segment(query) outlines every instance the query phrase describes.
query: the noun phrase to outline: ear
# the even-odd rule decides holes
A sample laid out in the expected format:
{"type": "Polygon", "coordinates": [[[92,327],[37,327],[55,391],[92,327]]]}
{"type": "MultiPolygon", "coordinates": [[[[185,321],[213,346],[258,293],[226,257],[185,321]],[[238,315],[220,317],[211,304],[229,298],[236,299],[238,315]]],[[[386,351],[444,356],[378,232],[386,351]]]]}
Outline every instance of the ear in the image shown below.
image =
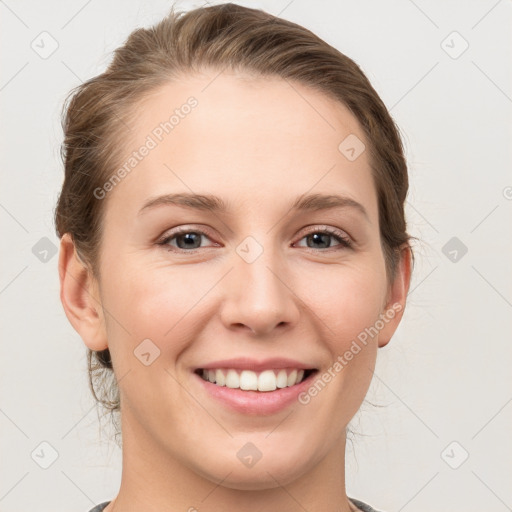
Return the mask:
{"type": "Polygon", "coordinates": [[[400,259],[394,281],[391,283],[387,297],[386,304],[381,316],[385,325],[379,332],[378,343],[379,348],[386,346],[390,341],[398,326],[405,310],[407,296],[409,289],[411,276],[412,254],[409,244],[404,244],[400,249],[400,259]]]}
{"type": "Polygon", "coordinates": [[[77,331],[88,348],[95,351],[99,351],[108,348],[103,312],[97,282],[91,270],[80,260],[70,234],[66,233],[61,238],[59,258],[60,298],[66,315],[73,327],[77,331]]]}

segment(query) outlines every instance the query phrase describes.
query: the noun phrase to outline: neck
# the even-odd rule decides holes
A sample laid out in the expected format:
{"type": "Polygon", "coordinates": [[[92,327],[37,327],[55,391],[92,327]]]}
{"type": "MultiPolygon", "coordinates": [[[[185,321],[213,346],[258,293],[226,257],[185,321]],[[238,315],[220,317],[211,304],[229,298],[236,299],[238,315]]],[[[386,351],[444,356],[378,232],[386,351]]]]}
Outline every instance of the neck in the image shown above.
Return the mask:
{"type": "Polygon", "coordinates": [[[219,474],[218,481],[214,481],[193,471],[170,453],[163,450],[161,445],[156,446],[154,441],[142,427],[134,422],[122,421],[123,450],[122,478],[118,496],[106,507],[105,512],[133,512],[143,510],[150,512],[165,510],[171,512],[178,511],[197,512],[202,509],[211,512],[223,512],[227,510],[243,510],[247,512],[255,512],[263,510],[270,512],[297,512],[305,510],[309,512],[349,512],[357,509],[347,498],[345,487],[345,435],[326,457],[313,464],[309,471],[291,482],[283,482],[287,475],[269,475],[269,482],[257,490],[234,489],[222,483],[230,474],[219,474]]]}

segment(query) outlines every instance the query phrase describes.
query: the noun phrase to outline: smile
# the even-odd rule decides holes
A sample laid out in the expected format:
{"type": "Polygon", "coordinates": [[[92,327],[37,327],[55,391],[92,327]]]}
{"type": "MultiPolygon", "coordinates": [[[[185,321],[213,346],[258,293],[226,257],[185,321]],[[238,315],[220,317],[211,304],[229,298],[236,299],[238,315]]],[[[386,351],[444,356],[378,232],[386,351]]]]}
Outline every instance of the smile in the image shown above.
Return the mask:
{"type": "Polygon", "coordinates": [[[269,392],[284,388],[293,386],[300,383],[311,375],[314,369],[307,370],[301,369],[269,369],[259,372],[248,370],[226,369],[199,369],[195,372],[201,376],[204,380],[222,387],[252,391],[269,392]]]}
{"type": "Polygon", "coordinates": [[[194,380],[199,386],[199,393],[204,394],[206,400],[211,400],[227,409],[246,416],[263,416],[275,414],[293,405],[298,403],[298,396],[309,388],[319,370],[313,369],[287,367],[287,368],[268,369],[258,368],[262,371],[257,371],[238,368],[216,367],[212,368],[198,368],[193,372],[194,380]]]}

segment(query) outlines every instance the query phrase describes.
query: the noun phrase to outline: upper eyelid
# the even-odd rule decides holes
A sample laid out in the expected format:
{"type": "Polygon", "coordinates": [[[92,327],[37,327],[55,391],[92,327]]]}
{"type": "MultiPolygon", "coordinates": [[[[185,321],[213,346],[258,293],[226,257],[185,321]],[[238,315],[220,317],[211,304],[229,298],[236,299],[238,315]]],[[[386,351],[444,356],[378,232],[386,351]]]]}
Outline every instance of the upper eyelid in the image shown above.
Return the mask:
{"type": "Polygon", "coordinates": [[[165,233],[157,238],[157,242],[171,238],[171,239],[182,234],[191,233],[199,233],[209,238],[211,237],[210,233],[206,229],[202,228],[187,227],[185,228],[177,227],[165,232],[165,233]]]}

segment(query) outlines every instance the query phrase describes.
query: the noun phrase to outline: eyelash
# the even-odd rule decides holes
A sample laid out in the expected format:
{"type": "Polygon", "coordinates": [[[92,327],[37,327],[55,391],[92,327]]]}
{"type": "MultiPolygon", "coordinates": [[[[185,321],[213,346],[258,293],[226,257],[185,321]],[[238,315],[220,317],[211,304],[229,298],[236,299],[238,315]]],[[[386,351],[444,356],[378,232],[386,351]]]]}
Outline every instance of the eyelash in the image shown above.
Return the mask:
{"type": "MultiPolygon", "coordinates": [[[[322,234],[327,234],[335,238],[339,242],[339,246],[331,247],[324,249],[318,249],[319,251],[324,252],[334,250],[348,249],[352,248],[352,242],[348,237],[344,236],[342,232],[336,229],[326,227],[322,228],[317,228],[306,233],[299,241],[308,236],[319,233],[322,234]]],[[[210,238],[206,232],[200,230],[196,230],[188,228],[179,228],[174,232],[166,235],[155,243],[161,247],[168,245],[170,241],[181,235],[192,233],[202,235],[208,238],[210,238]]],[[[188,250],[170,246],[169,251],[172,251],[184,253],[194,253],[200,250],[202,248],[199,248],[188,250]]],[[[307,247],[305,248],[314,250],[316,249],[307,247]]]]}

